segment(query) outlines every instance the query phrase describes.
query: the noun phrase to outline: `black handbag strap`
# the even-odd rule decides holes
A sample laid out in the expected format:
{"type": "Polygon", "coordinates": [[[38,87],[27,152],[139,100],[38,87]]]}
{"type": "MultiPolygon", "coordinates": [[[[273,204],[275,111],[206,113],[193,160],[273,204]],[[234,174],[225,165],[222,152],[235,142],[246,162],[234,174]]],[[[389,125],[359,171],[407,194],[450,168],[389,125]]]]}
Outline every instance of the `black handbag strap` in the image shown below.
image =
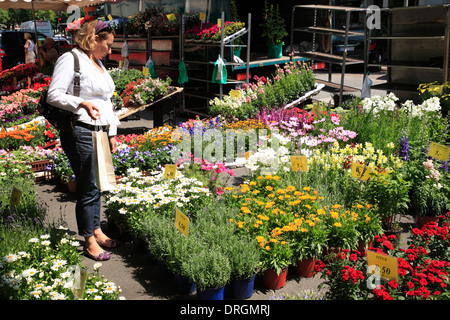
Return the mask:
{"type": "Polygon", "coordinates": [[[75,70],[73,85],[74,83],[74,89],[73,87],[74,95],[75,96],[80,96],[80,80],[81,76],[78,55],[72,50],[71,52],[74,57],[74,72],[75,70]]]}

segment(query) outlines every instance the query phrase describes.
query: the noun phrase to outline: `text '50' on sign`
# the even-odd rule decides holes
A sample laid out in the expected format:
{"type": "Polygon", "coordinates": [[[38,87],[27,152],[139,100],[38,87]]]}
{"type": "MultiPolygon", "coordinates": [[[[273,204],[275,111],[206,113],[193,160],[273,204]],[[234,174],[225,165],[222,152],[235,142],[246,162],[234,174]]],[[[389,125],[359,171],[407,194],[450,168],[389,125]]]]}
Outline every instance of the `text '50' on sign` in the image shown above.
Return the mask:
{"type": "Polygon", "coordinates": [[[178,230],[185,236],[187,237],[188,236],[189,224],[189,218],[185,215],[178,209],[176,209],[176,214],[175,225],[178,230]]]}
{"type": "Polygon", "coordinates": [[[397,258],[384,254],[380,254],[373,251],[367,250],[367,260],[368,266],[376,266],[376,272],[378,273],[379,277],[388,280],[394,280],[398,282],[398,265],[397,258]]]}

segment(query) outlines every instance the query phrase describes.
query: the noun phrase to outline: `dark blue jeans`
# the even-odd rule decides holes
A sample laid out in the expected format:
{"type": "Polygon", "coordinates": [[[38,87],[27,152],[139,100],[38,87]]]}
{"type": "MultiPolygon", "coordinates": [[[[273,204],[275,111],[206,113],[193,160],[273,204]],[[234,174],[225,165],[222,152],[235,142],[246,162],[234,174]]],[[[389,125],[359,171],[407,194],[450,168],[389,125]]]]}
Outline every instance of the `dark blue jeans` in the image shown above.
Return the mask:
{"type": "Polygon", "coordinates": [[[76,218],[79,236],[88,237],[93,235],[95,229],[100,228],[101,200],[101,193],[97,185],[96,181],[95,164],[91,131],[83,127],[75,126],[71,132],[60,132],[60,137],[61,145],[68,158],[76,176],[77,187],[76,218]]]}

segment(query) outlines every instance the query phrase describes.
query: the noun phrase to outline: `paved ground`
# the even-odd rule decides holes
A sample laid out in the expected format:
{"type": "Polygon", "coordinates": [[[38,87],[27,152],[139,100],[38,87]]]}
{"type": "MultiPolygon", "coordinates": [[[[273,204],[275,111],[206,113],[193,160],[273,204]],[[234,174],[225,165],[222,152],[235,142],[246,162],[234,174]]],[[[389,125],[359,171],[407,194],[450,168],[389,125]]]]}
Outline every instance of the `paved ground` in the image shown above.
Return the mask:
{"type": "MultiPolygon", "coordinates": [[[[151,264],[144,252],[138,248],[131,242],[127,242],[119,248],[111,250],[112,256],[111,260],[104,262],[101,271],[105,278],[114,282],[122,288],[122,296],[129,300],[173,300],[184,299],[191,300],[196,299],[196,295],[184,296],[175,295],[173,284],[167,285],[167,281],[156,266],[151,264]]],[[[35,188],[40,200],[48,205],[49,219],[53,220],[61,218],[66,222],[71,232],[76,236],[75,207],[75,201],[73,195],[64,191],[61,185],[56,182],[48,182],[43,184],[38,184],[35,188]]],[[[317,292],[317,287],[321,282],[319,275],[309,278],[297,278],[291,269],[288,274],[288,280],[285,287],[277,291],[265,290],[259,277],[256,278],[254,295],[248,300],[265,300],[282,293],[293,294],[302,290],[312,290],[317,292]]],[[[124,133],[126,129],[135,128],[137,132],[152,128],[152,121],[151,114],[147,113],[140,119],[123,122],[120,127],[124,133]]],[[[361,87],[362,83],[362,74],[354,73],[347,76],[346,85],[361,87]]],[[[378,73],[371,76],[373,82],[382,81],[383,73],[378,73]]],[[[320,93],[316,98],[330,101],[330,97],[328,93],[320,93]]],[[[236,169],[237,177],[247,175],[246,169],[236,169]]],[[[102,226],[107,234],[111,233],[106,222],[107,217],[103,216],[104,222],[102,226]]],[[[93,261],[85,258],[83,262],[92,270],[93,261]]],[[[402,221],[408,224],[415,222],[406,216],[402,221]]],[[[317,73],[317,78],[327,79],[328,75],[317,73]]],[[[80,241],[83,239],[77,236],[80,241]]]]}

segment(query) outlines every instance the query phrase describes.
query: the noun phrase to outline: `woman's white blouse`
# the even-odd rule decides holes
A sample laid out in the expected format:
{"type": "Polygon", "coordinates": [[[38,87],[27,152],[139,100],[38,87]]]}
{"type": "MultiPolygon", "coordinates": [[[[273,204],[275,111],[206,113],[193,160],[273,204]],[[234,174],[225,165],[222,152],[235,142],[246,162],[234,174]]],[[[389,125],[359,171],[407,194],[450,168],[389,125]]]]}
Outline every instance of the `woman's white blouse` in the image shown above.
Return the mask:
{"type": "Polygon", "coordinates": [[[72,53],[68,52],[59,57],[55,64],[51,82],[48,90],[47,103],[60,108],[76,113],[78,116],[78,121],[89,124],[98,126],[109,125],[108,135],[113,136],[117,134],[117,126],[121,123],[113,111],[113,106],[111,101],[115,88],[114,82],[108,72],[99,60],[99,65],[103,68],[103,73],[97,68],[85,53],[77,49],[73,49],[79,58],[81,78],[80,83],[80,96],[78,97],[73,95],[74,59],[72,53]],[[84,108],[78,106],[83,101],[91,102],[99,108],[101,116],[100,120],[93,120],[84,108]]]}

